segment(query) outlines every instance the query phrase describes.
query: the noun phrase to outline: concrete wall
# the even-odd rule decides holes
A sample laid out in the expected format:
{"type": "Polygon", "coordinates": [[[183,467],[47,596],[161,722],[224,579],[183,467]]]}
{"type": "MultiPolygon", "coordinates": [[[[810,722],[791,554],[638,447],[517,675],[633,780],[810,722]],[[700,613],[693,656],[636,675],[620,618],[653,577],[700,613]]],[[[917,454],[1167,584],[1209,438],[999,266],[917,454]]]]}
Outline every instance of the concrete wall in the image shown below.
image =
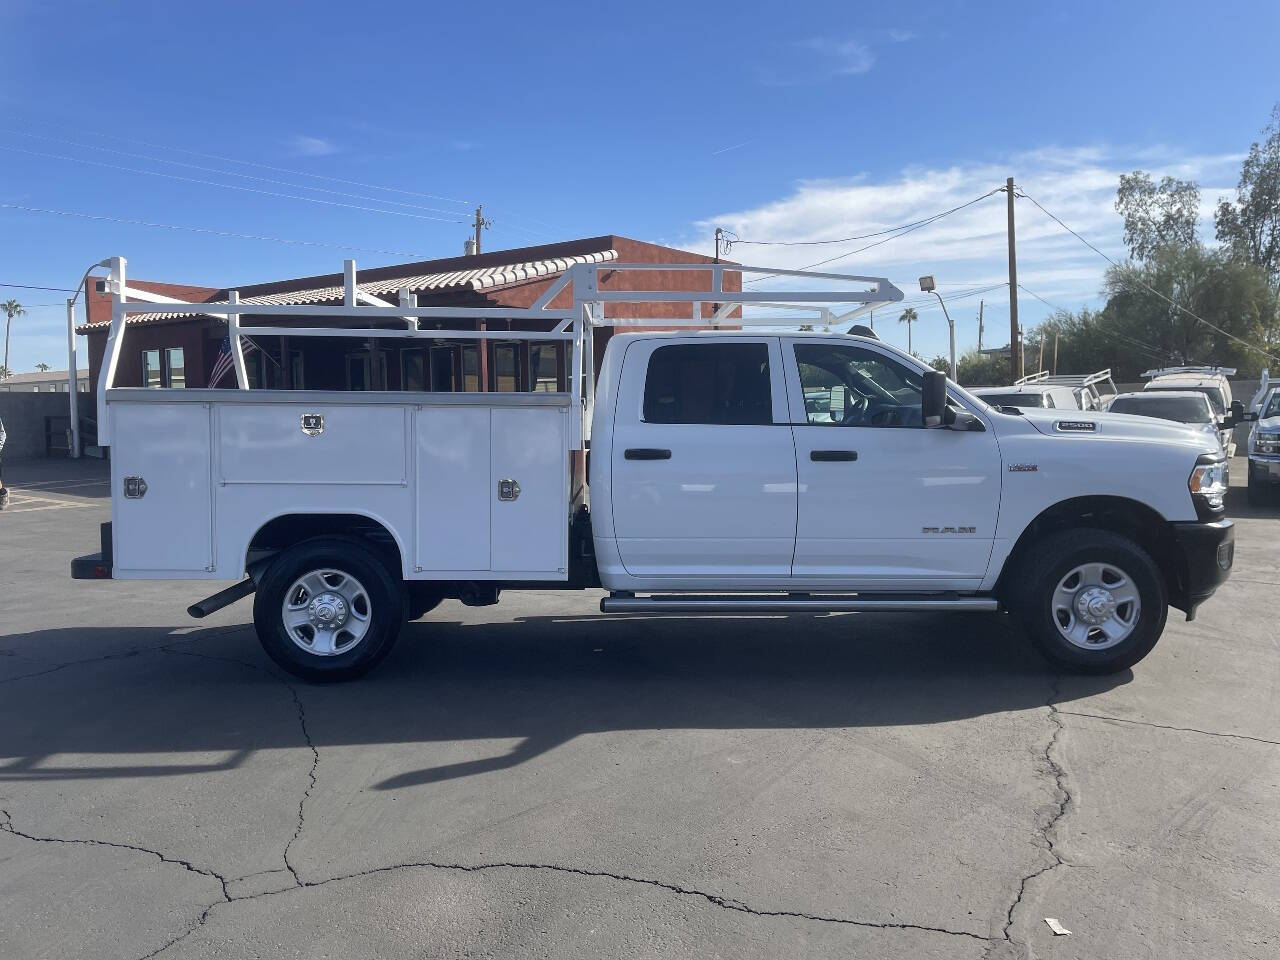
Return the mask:
{"type": "MultiPolygon", "coordinates": [[[[54,428],[62,431],[68,423],[69,403],[67,394],[14,392],[0,392],[0,418],[3,422],[7,436],[6,444],[0,455],[5,461],[17,459],[45,457],[45,416],[60,417],[61,423],[54,428]]],[[[87,401],[86,396],[81,394],[79,398],[82,412],[87,401]]],[[[60,437],[55,445],[61,445],[60,437]]]]}

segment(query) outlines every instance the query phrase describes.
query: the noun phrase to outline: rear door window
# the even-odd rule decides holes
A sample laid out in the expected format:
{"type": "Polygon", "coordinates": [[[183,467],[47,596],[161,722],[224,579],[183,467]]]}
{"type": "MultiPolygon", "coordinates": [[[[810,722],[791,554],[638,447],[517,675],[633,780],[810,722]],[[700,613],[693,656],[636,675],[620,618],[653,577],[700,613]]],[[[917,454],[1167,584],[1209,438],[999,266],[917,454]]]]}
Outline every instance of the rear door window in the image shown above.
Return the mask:
{"type": "Polygon", "coordinates": [[[643,409],[644,420],[649,423],[670,424],[762,425],[773,422],[768,346],[764,343],[711,343],[707,344],[676,344],[659,347],[650,355],[646,376],[643,409]]]}

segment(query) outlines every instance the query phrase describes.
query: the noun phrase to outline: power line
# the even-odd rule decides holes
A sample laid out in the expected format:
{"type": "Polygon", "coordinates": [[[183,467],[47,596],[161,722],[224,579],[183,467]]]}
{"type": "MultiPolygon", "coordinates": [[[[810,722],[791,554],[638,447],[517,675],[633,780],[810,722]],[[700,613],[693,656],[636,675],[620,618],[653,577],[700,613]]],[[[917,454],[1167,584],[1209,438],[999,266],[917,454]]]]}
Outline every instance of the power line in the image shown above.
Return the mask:
{"type": "Polygon", "coordinates": [[[0,208],[27,212],[108,222],[206,234],[231,238],[275,242],[290,245],[321,247],[357,252],[365,252],[397,256],[424,257],[424,253],[354,246],[320,241],[300,240],[261,235],[246,234],[201,227],[160,223],[130,218],[123,218],[5,203],[0,203],[0,208]]]}
{"type": "MultiPolygon", "coordinates": [[[[1001,191],[1004,188],[994,188],[987,193],[932,216],[908,225],[900,231],[861,247],[799,268],[801,270],[807,270],[845,259],[908,234],[975,204],[1001,191]]],[[[779,274],[770,274],[745,282],[753,283],[779,276],[779,274]]]]}
{"type": "Polygon", "coordinates": [[[0,128],[0,132],[10,133],[69,146],[100,151],[120,156],[183,167],[200,171],[333,195],[429,212],[457,215],[456,211],[370,196],[315,186],[308,186],[294,182],[227,170],[176,160],[136,153],[19,131],[0,128]]]}
{"type": "Polygon", "coordinates": [[[76,292],[69,288],[64,288],[8,283],[0,283],[0,287],[4,287],[56,292],[76,292]]]}
{"type": "MultiPolygon", "coordinates": [[[[1121,345],[1138,349],[1154,359],[1162,362],[1167,358],[1167,354],[1163,354],[1153,349],[1148,345],[1117,331],[1097,326],[1095,330],[1104,337],[1110,338],[1121,345]]],[[[1019,288],[1052,309],[1061,313],[1071,313],[1066,309],[1051,303],[1041,296],[1020,283],[1019,288]]]]}
{"type": "Polygon", "coordinates": [[[245,186],[191,178],[163,172],[128,167],[88,159],[28,150],[0,143],[0,149],[40,157],[62,160],[134,173],[155,176],[195,184],[213,186],[274,197],[299,200],[320,204],[424,220],[464,224],[464,220],[370,207],[337,201],[271,191],[245,186]]]}
{"type": "MultiPolygon", "coordinates": [[[[287,174],[372,189],[469,206],[472,201],[464,200],[399,188],[363,182],[275,166],[255,161],[226,157],[164,144],[110,134],[90,131],[91,135],[131,144],[157,148],[183,154],[259,168],[287,174]]],[[[41,121],[33,121],[54,127],[58,126],[41,121]]],[[[21,122],[33,122],[17,118],[21,122]]]]}
{"type": "MultiPolygon", "coordinates": [[[[1245,347],[1260,352],[1263,356],[1273,360],[1280,360],[1280,357],[1270,353],[1265,349],[1249,342],[1217,326],[1177,303],[1160,291],[1148,284],[1135,274],[1132,278],[1141,286],[1181,312],[1245,347]]],[[[1043,213],[1114,267],[1122,267],[1119,263],[1065,223],[1023,190],[1019,189],[1016,195],[1028,199],[1043,213]]]]}
{"type": "Polygon", "coordinates": [[[987,194],[947,211],[928,217],[869,233],[839,238],[803,241],[777,241],[733,239],[728,247],[740,244],[748,245],[795,246],[808,246],[836,244],[872,238],[926,224],[954,212],[970,204],[985,198],[1000,190],[994,190],[987,194]]]}

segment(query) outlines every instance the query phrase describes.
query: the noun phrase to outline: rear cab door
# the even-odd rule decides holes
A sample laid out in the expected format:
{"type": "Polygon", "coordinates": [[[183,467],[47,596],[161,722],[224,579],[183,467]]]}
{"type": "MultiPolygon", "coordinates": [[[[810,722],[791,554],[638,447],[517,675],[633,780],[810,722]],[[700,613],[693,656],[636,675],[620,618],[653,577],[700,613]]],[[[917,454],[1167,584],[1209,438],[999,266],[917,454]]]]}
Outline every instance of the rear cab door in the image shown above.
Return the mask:
{"type": "Polygon", "coordinates": [[[692,335],[635,340],[626,346],[615,408],[610,469],[610,494],[617,549],[626,575],[639,578],[683,578],[685,587],[749,584],[784,586],[790,575],[796,524],[796,467],[779,341],[776,337],[692,335]]]}

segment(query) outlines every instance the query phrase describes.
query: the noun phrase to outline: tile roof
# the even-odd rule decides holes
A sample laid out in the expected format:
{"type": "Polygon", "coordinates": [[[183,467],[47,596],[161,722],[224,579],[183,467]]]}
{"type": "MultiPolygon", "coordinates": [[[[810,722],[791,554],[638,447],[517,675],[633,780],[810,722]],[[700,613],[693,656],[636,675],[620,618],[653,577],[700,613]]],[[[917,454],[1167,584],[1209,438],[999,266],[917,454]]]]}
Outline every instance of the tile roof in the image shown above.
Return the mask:
{"type": "MultiPolygon", "coordinates": [[[[358,290],[394,302],[400,289],[407,286],[412,293],[481,292],[560,274],[577,264],[609,262],[618,259],[616,250],[609,249],[577,255],[489,266],[471,269],[392,277],[368,282],[357,282],[358,290]]],[[[271,305],[310,305],[343,301],[344,287],[328,285],[243,297],[240,303],[271,305]]],[[[217,311],[209,310],[154,313],[128,317],[126,323],[133,325],[186,316],[196,316],[217,311]]],[[[104,325],[100,322],[78,326],[79,331],[104,325]]],[[[226,297],[206,302],[210,307],[227,302],[226,297]]]]}

